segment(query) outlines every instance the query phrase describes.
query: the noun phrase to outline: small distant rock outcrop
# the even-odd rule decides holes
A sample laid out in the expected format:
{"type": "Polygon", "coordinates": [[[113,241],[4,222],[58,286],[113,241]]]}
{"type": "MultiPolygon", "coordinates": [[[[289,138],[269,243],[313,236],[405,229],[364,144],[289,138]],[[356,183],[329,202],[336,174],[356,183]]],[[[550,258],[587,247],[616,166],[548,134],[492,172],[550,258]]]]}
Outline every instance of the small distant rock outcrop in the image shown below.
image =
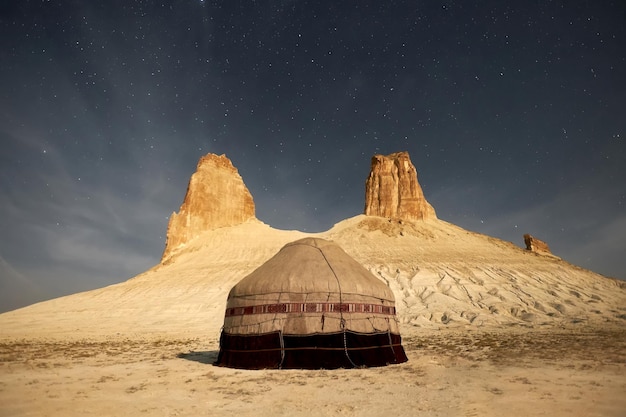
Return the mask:
{"type": "Polygon", "coordinates": [[[408,152],[398,152],[386,156],[377,154],[372,157],[370,173],[366,181],[365,209],[363,214],[367,215],[412,220],[420,220],[437,217],[434,209],[425,198],[421,187],[418,182],[416,169],[410,159],[408,152]]]}
{"type": "Polygon", "coordinates": [[[524,234],[524,240],[526,247],[526,249],[532,252],[543,254],[548,254],[552,255],[552,254],[547,243],[534,237],[529,234],[524,234]]]}
{"type": "Polygon", "coordinates": [[[224,155],[207,154],[199,160],[196,171],[190,178],[185,198],[178,213],[172,213],[168,224],[165,248],[162,258],[162,262],[178,247],[184,244],[205,231],[240,224],[255,218],[255,205],[251,194],[245,185],[242,178],[230,160],[224,155]]]}

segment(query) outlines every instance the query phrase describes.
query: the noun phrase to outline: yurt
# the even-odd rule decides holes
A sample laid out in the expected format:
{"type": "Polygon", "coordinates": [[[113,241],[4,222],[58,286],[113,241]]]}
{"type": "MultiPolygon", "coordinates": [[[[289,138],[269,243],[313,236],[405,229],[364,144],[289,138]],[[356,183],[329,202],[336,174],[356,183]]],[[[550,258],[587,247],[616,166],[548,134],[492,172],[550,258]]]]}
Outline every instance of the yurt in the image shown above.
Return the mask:
{"type": "Polygon", "coordinates": [[[287,244],[274,256],[234,286],[228,296],[223,327],[220,339],[220,349],[216,364],[220,366],[249,369],[281,368],[326,369],[381,366],[406,362],[407,358],[401,343],[393,293],[386,284],[374,276],[333,242],[317,238],[305,238],[287,244]]]}

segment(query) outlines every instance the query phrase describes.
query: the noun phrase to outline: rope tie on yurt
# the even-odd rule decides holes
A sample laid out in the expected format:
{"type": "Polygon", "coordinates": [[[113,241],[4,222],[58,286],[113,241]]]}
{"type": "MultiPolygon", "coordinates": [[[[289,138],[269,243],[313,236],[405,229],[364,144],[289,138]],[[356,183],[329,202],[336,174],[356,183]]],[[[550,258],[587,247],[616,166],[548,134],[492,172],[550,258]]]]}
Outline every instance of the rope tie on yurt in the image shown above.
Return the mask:
{"type": "Polygon", "coordinates": [[[357,366],[352,360],[349,355],[347,344],[347,338],[345,326],[345,318],[344,320],[342,316],[341,321],[341,327],[343,332],[343,336],[344,352],[348,360],[352,366],[356,368],[357,366]]]}
{"type": "Polygon", "coordinates": [[[278,369],[282,369],[282,365],[284,361],[285,357],[285,348],[283,336],[283,332],[281,331],[279,331],[279,335],[281,354],[281,360],[278,366],[278,369]]]}
{"type": "Polygon", "coordinates": [[[390,326],[389,319],[387,319],[387,331],[389,343],[389,345],[394,356],[395,359],[396,355],[393,344],[390,330],[390,326]]]}
{"type": "MultiPolygon", "coordinates": [[[[340,307],[340,324],[343,334],[343,338],[344,352],[348,360],[353,367],[358,367],[351,359],[348,351],[346,329],[346,321],[343,316],[343,312],[340,307]]],[[[324,253],[320,248],[317,248],[321,254],[328,266],[331,271],[337,282],[339,295],[339,301],[340,305],[343,305],[343,296],[340,281],[335,271],[327,258],[324,253]]]]}

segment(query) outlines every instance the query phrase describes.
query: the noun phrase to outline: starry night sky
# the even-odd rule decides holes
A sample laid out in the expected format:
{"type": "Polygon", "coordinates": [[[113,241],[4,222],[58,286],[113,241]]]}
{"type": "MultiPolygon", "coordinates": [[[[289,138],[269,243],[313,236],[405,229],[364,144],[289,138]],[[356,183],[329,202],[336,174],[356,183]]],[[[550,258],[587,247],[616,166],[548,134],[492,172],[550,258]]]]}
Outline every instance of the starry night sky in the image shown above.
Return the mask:
{"type": "Polygon", "coordinates": [[[426,197],[443,220],[523,246],[524,232],[546,241],[557,256],[602,274],[626,279],[626,5],[625,1],[342,1],[97,1],[22,1],[1,2],[0,8],[0,312],[45,299],[120,282],[157,264],[162,253],[169,214],[178,210],[199,157],[210,152],[230,157],[255,199],[258,219],[276,228],[321,231],[363,211],[365,181],[373,154],[409,150],[426,197]]]}

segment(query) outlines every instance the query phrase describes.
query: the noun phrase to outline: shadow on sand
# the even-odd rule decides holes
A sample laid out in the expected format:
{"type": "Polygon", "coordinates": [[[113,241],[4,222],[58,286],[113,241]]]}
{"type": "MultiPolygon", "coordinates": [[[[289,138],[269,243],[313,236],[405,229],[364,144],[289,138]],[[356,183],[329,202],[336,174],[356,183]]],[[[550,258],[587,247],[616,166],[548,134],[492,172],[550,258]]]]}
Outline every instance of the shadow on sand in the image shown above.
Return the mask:
{"type": "Polygon", "coordinates": [[[179,358],[198,362],[200,363],[213,365],[217,359],[219,351],[214,350],[212,351],[192,351],[185,353],[180,353],[176,356],[179,358]]]}

